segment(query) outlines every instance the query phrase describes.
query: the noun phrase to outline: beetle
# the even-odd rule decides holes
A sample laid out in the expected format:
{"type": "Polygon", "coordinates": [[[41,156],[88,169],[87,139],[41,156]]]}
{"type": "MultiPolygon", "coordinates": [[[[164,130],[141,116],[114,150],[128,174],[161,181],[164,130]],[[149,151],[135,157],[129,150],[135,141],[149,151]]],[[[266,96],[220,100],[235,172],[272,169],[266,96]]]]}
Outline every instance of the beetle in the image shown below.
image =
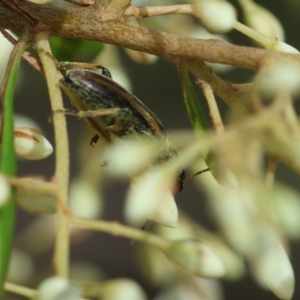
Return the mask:
{"type": "MultiPolygon", "coordinates": [[[[98,133],[91,141],[96,142],[99,137],[98,134],[104,137],[108,143],[112,143],[111,134],[120,139],[129,139],[135,137],[145,141],[150,140],[158,143],[158,150],[149,160],[148,165],[159,165],[174,159],[177,155],[176,149],[170,138],[164,129],[162,124],[152,111],[140,100],[135,96],[113,80],[111,75],[108,69],[100,65],[92,65],[78,63],[60,62],[58,65],[63,77],[59,80],[59,84],[70,98],[72,103],[79,111],[88,112],[85,116],[87,121],[98,133]],[[94,114],[92,112],[116,109],[115,113],[111,113],[100,115],[94,114]]],[[[186,176],[184,170],[180,170],[174,185],[173,194],[183,191],[184,181],[193,177],[205,171],[201,171],[191,176],[186,176]]]]}

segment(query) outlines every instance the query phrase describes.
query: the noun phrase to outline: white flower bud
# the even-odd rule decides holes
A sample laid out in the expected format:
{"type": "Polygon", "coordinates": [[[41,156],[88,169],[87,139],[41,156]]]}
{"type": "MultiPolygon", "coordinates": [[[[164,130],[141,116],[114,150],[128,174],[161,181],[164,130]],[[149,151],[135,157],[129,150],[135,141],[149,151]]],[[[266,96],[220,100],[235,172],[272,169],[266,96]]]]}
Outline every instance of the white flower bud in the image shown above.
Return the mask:
{"type": "Polygon", "coordinates": [[[289,237],[295,239],[300,239],[300,195],[294,190],[285,186],[275,186],[273,192],[272,199],[272,203],[274,207],[275,211],[275,220],[289,237]]]}
{"type": "Polygon", "coordinates": [[[224,298],[221,283],[217,280],[202,278],[194,276],[189,276],[191,277],[187,277],[183,280],[178,281],[175,285],[170,286],[162,290],[159,294],[154,300],[174,300],[172,299],[181,300],[220,300],[224,298]]]}
{"type": "Polygon", "coordinates": [[[234,7],[229,3],[225,1],[215,0],[195,0],[193,6],[193,10],[194,14],[200,21],[205,28],[212,33],[226,33],[232,29],[236,20],[236,11],[234,7]]]}
{"type": "Polygon", "coordinates": [[[95,219],[99,216],[102,210],[103,202],[101,196],[93,183],[93,182],[79,178],[80,179],[73,180],[71,184],[70,191],[70,208],[73,214],[80,217],[95,219]]]}
{"type": "Polygon", "coordinates": [[[273,49],[274,50],[280,51],[283,52],[290,53],[299,54],[299,50],[298,50],[292,46],[284,42],[280,41],[278,41],[276,45],[273,49]]]}
{"type": "Polygon", "coordinates": [[[69,282],[69,281],[63,278],[59,277],[53,277],[47,279],[40,284],[37,291],[36,299],[39,300],[78,300],[80,297],[80,290],[78,286],[69,282]]]}
{"type": "Polygon", "coordinates": [[[174,201],[174,197],[171,193],[172,184],[174,181],[174,174],[165,168],[155,168],[142,176],[136,179],[129,192],[127,198],[125,205],[125,217],[128,222],[137,226],[141,226],[145,224],[146,220],[150,218],[166,226],[176,226],[178,222],[178,214],[176,205],[174,201]]]}
{"type": "Polygon", "coordinates": [[[276,236],[272,231],[265,228],[261,228],[260,239],[259,252],[254,255],[249,265],[254,273],[256,280],[263,286],[269,288],[279,299],[291,299],[293,295],[295,282],[294,273],[290,261],[284,248],[276,236]]]}
{"type": "Polygon", "coordinates": [[[6,204],[9,199],[10,191],[10,187],[6,180],[4,176],[0,175],[0,207],[6,204]]]}
{"type": "Polygon", "coordinates": [[[174,196],[170,191],[162,200],[159,204],[156,210],[150,215],[149,214],[149,219],[162,225],[174,228],[178,225],[178,211],[177,206],[175,202],[174,196]]]}
{"type": "Polygon", "coordinates": [[[132,177],[134,176],[146,168],[150,159],[156,151],[157,147],[155,143],[141,141],[136,139],[132,139],[124,141],[119,139],[115,141],[113,146],[108,149],[104,156],[104,161],[109,161],[109,166],[108,164],[107,171],[114,175],[124,175],[132,177]]]}
{"type": "Polygon", "coordinates": [[[296,95],[300,90],[300,70],[298,65],[293,62],[285,61],[278,61],[270,65],[267,70],[264,70],[264,78],[262,81],[261,76],[258,77],[260,81],[257,82],[260,93],[264,96],[269,97],[273,97],[278,94],[282,92],[287,92],[293,94],[291,95],[296,95]]]}
{"type": "Polygon", "coordinates": [[[219,226],[222,231],[231,244],[242,254],[247,255],[254,252],[257,232],[256,230],[255,221],[251,213],[245,204],[253,201],[251,193],[244,189],[223,188],[221,187],[210,191],[211,197],[210,205],[215,219],[219,224],[219,226]]]}
{"type": "Polygon", "coordinates": [[[245,23],[250,27],[258,32],[270,37],[275,37],[280,40],[284,40],[284,31],[280,23],[275,16],[266,9],[259,5],[251,1],[241,1],[242,8],[244,12],[245,19],[245,23]]]}
{"type": "Polygon", "coordinates": [[[12,254],[10,261],[7,280],[18,284],[22,284],[27,283],[30,279],[34,272],[34,265],[32,259],[24,252],[18,249],[13,249],[12,254]]]}
{"type": "Polygon", "coordinates": [[[147,280],[152,285],[156,287],[163,287],[172,283],[176,279],[177,275],[177,271],[173,264],[160,249],[146,245],[146,244],[139,243],[137,246],[138,252],[137,254],[139,259],[138,258],[139,267],[142,271],[143,275],[147,280]]]}
{"type": "Polygon", "coordinates": [[[123,278],[125,279],[118,279],[105,282],[103,288],[103,293],[101,293],[101,299],[104,300],[146,300],[147,296],[146,295],[142,289],[137,283],[132,280],[123,278]]]}
{"type": "Polygon", "coordinates": [[[14,129],[15,143],[15,149],[16,153],[24,158],[28,159],[35,160],[43,159],[49,156],[53,152],[53,148],[49,141],[40,133],[42,132],[32,128],[20,127],[14,129]]]}
{"type": "Polygon", "coordinates": [[[200,277],[215,278],[221,277],[225,275],[225,268],[221,260],[209,246],[205,244],[195,240],[182,240],[180,241],[172,242],[165,252],[168,258],[189,272],[200,277]]]}

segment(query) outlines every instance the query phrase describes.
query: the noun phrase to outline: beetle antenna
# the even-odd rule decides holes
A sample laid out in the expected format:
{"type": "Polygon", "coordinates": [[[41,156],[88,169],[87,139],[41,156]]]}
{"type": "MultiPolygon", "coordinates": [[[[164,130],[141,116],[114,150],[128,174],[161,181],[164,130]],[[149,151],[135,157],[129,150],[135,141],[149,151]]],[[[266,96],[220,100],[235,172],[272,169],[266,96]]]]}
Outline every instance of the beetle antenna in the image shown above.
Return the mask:
{"type": "Polygon", "coordinates": [[[209,167],[209,168],[199,171],[191,175],[185,177],[184,180],[185,181],[187,181],[193,179],[194,177],[203,173],[211,170],[215,168],[216,167],[209,167]]]}

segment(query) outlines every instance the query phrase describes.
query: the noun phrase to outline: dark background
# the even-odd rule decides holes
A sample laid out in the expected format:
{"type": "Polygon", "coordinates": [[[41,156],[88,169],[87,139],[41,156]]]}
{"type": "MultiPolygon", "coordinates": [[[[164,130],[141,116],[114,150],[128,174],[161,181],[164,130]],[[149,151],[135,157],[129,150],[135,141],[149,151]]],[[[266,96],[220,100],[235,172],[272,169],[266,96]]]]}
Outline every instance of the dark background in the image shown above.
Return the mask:
{"type": "MultiPolygon", "coordinates": [[[[187,114],[184,105],[177,72],[175,67],[161,60],[150,66],[141,65],[134,62],[119,48],[120,55],[125,69],[132,82],[134,94],[138,97],[158,115],[167,130],[182,129],[191,129],[187,114]]],[[[72,258],[86,260],[100,267],[105,273],[108,278],[125,277],[134,278],[149,290],[150,296],[155,293],[141,276],[136,264],[133,252],[133,247],[128,240],[112,237],[105,234],[96,233],[83,243],[78,245],[72,249],[72,258]]],[[[53,143],[53,134],[52,125],[46,121],[51,112],[47,94],[47,89],[43,77],[26,63],[23,63],[23,77],[17,90],[15,106],[17,112],[32,118],[41,125],[47,138],[53,143]]],[[[266,0],[257,2],[267,8],[276,15],[285,28],[286,42],[300,50],[300,1],[266,0]]],[[[262,290],[248,276],[237,282],[223,282],[225,299],[262,299],[269,300],[277,298],[269,292],[262,290]]],[[[205,210],[204,199],[199,201],[199,195],[192,183],[188,183],[184,191],[177,198],[178,205],[183,211],[187,212],[195,219],[205,224],[212,225],[205,210]]],[[[109,220],[115,220],[122,221],[122,209],[124,196],[126,189],[126,182],[116,181],[107,185],[105,207],[103,218],[109,220]]],[[[69,117],[68,121],[71,153],[71,177],[78,173],[76,158],[80,133],[88,134],[92,137],[93,133],[86,130],[87,125],[73,117],[69,117]]],[[[54,156],[35,162],[20,161],[19,166],[19,175],[40,174],[50,177],[54,174],[54,156]]],[[[300,263],[298,254],[300,250],[299,241],[292,244],[291,258],[296,277],[296,291],[293,299],[300,299],[300,292],[298,288],[299,280],[300,263]]],[[[299,189],[299,176],[294,173],[284,166],[280,164],[277,174],[277,179],[285,182],[299,189]]],[[[251,80],[251,71],[234,69],[233,71],[221,75],[222,78],[235,82],[246,82],[251,80]]],[[[17,232],[21,233],[23,228],[33,221],[35,217],[19,209],[17,223],[17,232]]],[[[50,251],[34,260],[38,269],[50,264],[52,254],[50,251]]],[[[236,32],[229,33],[232,43],[238,44],[251,45],[247,38],[236,32]]],[[[205,110],[207,105],[199,91],[198,96],[205,110]]],[[[219,102],[222,110],[226,111],[226,106],[219,102]]],[[[71,107],[66,99],[66,106],[71,107]]],[[[232,1],[237,8],[236,2],[232,1]]]]}

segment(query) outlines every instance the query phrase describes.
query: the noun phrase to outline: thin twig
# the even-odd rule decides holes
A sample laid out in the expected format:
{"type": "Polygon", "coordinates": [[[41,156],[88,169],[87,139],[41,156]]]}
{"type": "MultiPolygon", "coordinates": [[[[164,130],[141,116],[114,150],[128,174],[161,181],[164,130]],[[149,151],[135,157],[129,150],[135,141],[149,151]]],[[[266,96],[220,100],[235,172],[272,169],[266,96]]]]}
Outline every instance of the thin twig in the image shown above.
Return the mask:
{"type": "Polygon", "coordinates": [[[8,282],[6,282],[4,287],[6,291],[16,294],[29,298],[33,298],[37,293],[38,292],[34,289],[28,288],[27,287],[12,283],[8,282]]]}
{"type": "Polygon", "coordinates": [[[250,92],[254,87],[254,83],[250,82],[251,83],[245,83],[239,84],[231,83],[231,85],[234,90],[236,94],[247,92],[250,92]]]}
{"type": "Polygon", "coordinates": [[[57,188],[55,184],[51,182],[41,181],[35,180],[35,178],[34,177],[30,178],[17,178],[13,177],[5,176],[5,178],[9,184],[20,189],[25,190],[36,191],[48,193],[55,194],[57,188]]]}
{"type": "MultiPolygon", "coordinates": [[[[57,187],[58,207],[57,214],[57,231],[55,244],[54,263],[56,275],[64,277],[68,277],[69,267],[69,225],[66,213],[66,209],[68,205],[69,167],[69,151],[68,138],[66,124],[66,120],[64,114],[55,114],[53,117],[53,122],[55,134],[56,164],[54,179],[54,181],[57,187]]],[[[39,54],[45,71],[45,75],[48,86],[51,103],[52,111],[61,110],[63,109],[63,104],[61,92],[56,82],[58,74],[56,67],[56,63],[48,53],[51,53],[47,34],[43,33],[38,33],[35,38],[38,47],[37,49],[39,54]]]]}
{"type": "Polygon", "coordinates": [[[213,126],[215,129],[217,133],[221,133],[224,131],[224,127],[223,123],[213,92],[212,88],[210,84],[203,80],[197,80],[196,82],[198,86],[199,85],[203,92],[208,104],[213,126]]]}
{"type": "MultiPolygon", "coordinates": [[[[23,54],[22,57],[33,67],[38,71],[44,74],[43,70],[39,62],[30,52],[26,50],[23,54]]],[[[6,39],[14,45],[17,43],[17,40],[5,30],[1,28],[0,27],[0,31],[6,39]]]]}
{"type": "Polygon", "coordinates": [[[127,8],[124,14],[125,17],[133,16],[137,17],[141,17],[145,18],[155,16],[169,15],[178,14],[193,14],[193,12],[192,5],[188,4],[183,4],[185,5],[181,5],[159,6],[153,6],[137,7],[132,5],[127,8]]]}
{"type": "Polygon", "coordinates": [[[276,45],[278,41],[277,38],[273,37],[270,37],[258,32],[255,30],[237,21],[236,21],[234,25],[234,28],[238,31],[242,33],[252,39],[259,44],[265,48],[270,49],[271,49],[276,45]]]}
{"type": "Polygon", "coordinates": [[[249,115],[249,112],[245,106],[240,102],[236,96],[236,92],[230,83],[225,81],[216,75],[204,62],[200,62],[196,63],[188,62],[187,65],[188,69],[194,74],[197,79],[203,80],[207,82],[211,85],[212,89],[231,109],[235,113],[240,116],[244,116],[249,115]]]}
{"type": "MultiPolygon", "coordinates": [[[[37,295],[37,290],[33,289],[10,282],[6,282],[5,285],[5,290],[11,293],[12,293],[26,297],[31,299],[37,295]]],[[[78,299],[81,300],[87,300],[89,299],[83,298],[78,299]]]]}
{"type": "Polygon", "coordinates": [[[159,248],[160,249],[164,249],[168,243],[165,239],[157,235],[152,234],[145,231],[124,225],[117,222],[112,222],[100,220],[91,220],[77,217],[73,216],[70,216],[70,223],[75,226],[78,227],[91,230],[95,230],[108,233],[114,236],[121,236],[133,240],[139,241],[159,248]]]}

